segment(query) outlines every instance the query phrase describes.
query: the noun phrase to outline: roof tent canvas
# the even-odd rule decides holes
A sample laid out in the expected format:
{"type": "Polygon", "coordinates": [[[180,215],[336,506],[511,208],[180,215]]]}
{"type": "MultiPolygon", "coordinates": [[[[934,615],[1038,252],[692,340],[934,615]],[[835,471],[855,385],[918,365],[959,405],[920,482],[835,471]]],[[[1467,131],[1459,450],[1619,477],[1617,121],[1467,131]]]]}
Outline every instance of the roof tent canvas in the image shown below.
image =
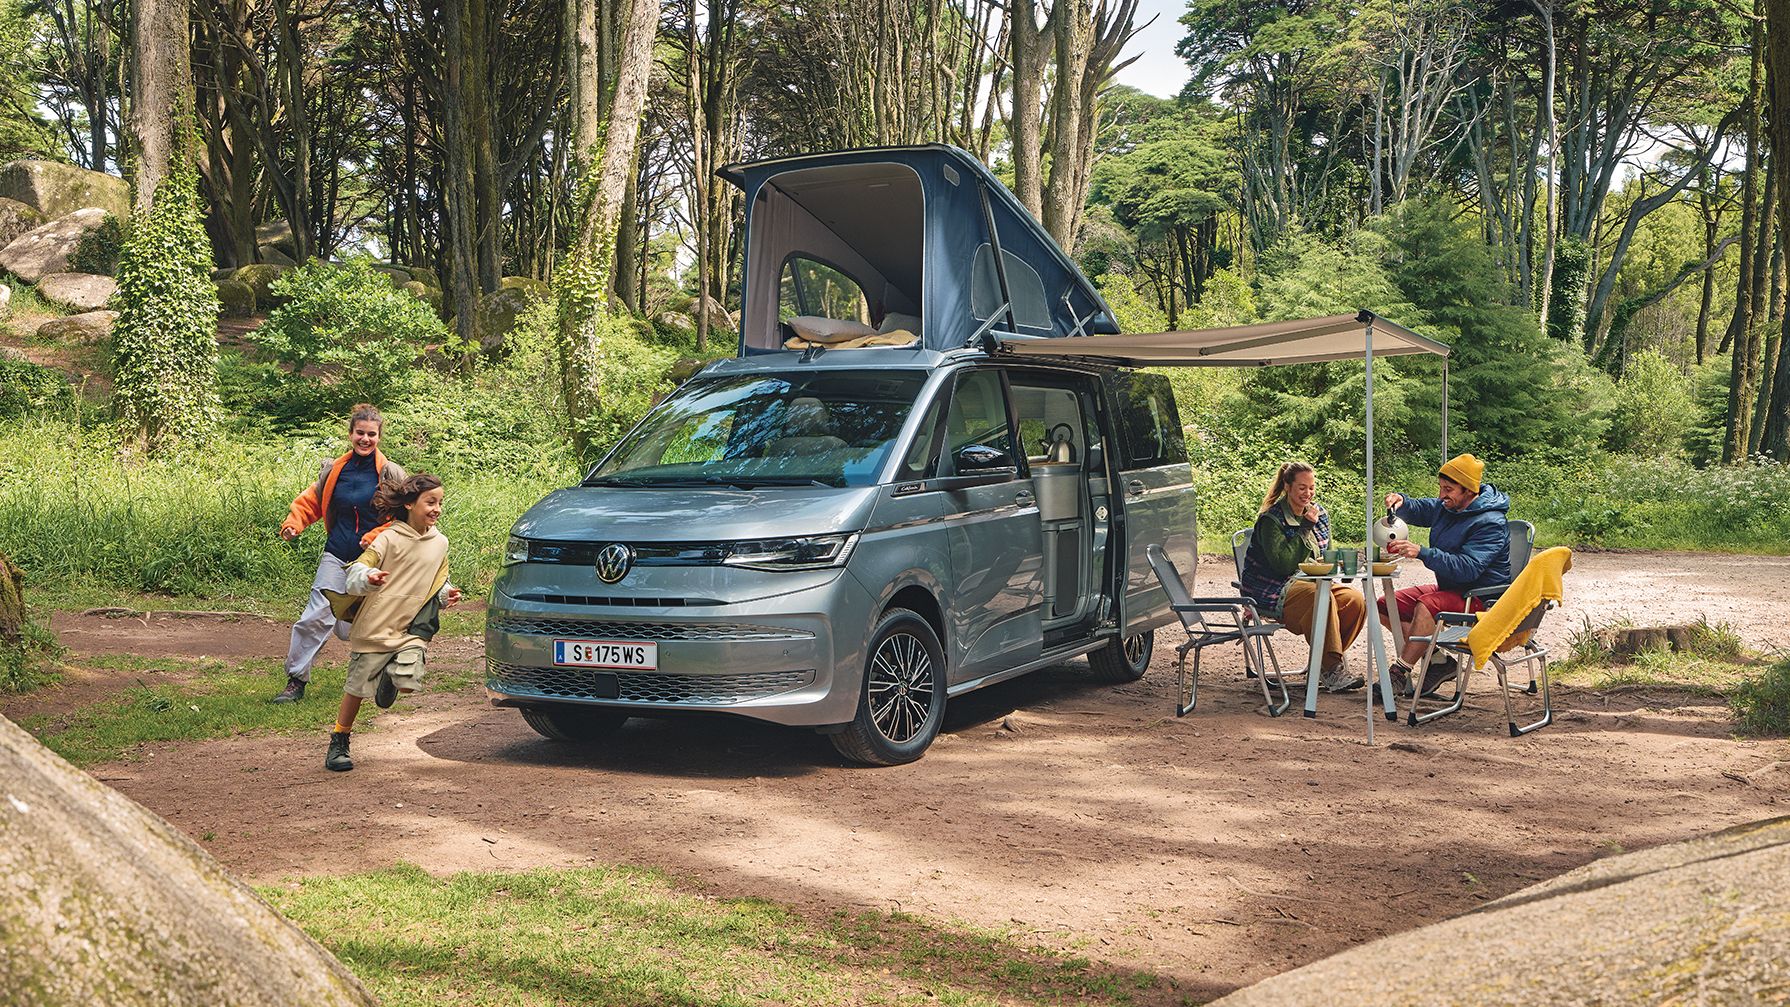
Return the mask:
{"type": "Polygon", "coordinates": [[[793,258],[806,258],[849,276],[862,291],[873,325],[892,313],[918,316],[923,346],[936,350],[957,349],[989,332],[1038,338],[1118,333],[1110,311],[1089,280],[977,158],[951,145],[928,145],[831,152],[727,166],[719,174],[745,192],[746,235],[740,355],[783,349],[786,269],[793,258]]]}

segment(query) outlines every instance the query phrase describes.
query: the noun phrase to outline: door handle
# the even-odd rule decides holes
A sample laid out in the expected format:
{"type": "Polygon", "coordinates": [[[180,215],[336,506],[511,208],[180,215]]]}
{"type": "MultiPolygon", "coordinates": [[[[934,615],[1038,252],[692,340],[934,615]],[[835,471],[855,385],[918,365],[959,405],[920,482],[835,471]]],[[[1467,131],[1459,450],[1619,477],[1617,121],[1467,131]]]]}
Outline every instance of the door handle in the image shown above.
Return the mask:
{"type": "Polygon", "coordinates": [[[1132,480],[1126,483],[1127,495],[1135,497],[1144,495],[1146,488],[1144,484],[1141,480],[1132,480]]]}
{"type": "Polygon", "coordinates": [[[1031,490],[1025,489],[1021,489],[1017,491],[1014,499],[1016,504],[1022,507],[1031,507],[1035,502],[1035,495],[1031,490]]]}

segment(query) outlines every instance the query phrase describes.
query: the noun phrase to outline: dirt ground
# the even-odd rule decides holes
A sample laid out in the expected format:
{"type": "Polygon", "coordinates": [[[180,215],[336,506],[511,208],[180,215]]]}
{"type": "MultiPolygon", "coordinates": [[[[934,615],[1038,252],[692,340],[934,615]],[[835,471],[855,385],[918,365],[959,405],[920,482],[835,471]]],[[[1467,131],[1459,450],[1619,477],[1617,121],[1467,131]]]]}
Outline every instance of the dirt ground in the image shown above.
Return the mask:
{"type": "MultiPolygon", "coordinates": [[[[634,720],[604,749],[580,752],[540,740],[513,711],[488,708],[477,689],[408,699],[355,741],[356,771],[340,776],[322,770],[323,737],[260,736],[153,747],[94,773],[198,838],[230,868],[256,882],[412,861],[436,872],[612,862],[662,867],[696,891],[772,898],[814,913],[861,906],[974,924],[1175,980],[1142,1001],[1202,1000],[1359,943],[1437,920],[1592,860],[1782,813],[1790,803],[1789,742],[1735,741],[1719,701],[1663,692],[1558,692],[1556,726],[1510,740],[1489,694],[1455,717],[1416,730],[1378,721],[1375,747],[1366,746],[1362,694],[1323,697],[1317,719],[1265,717],[1233,647],[1209,656],[1196,713],[1173,717],[1173,654],[1179,631],[1164,632],[1148,677],[1125,687],[1095,685],[1079,661],[952,701],[944,734],[919,764],[881,771],[844,767],[824,737],[729,719],[634,720]]],[[[1587,552],[1567,577],[1568,607],[1552,616],[1543,641],[1558,645],[1579,622],[1726,620],[1756,649],[1790,646],[1790,622],[1770,609],[1770,587],[1790,576],[1790,558],[1587,552]]],[[[238,656],[283,654],[286,626],[269,620],[115,619],[58,614],[52,625],[74,652],[238,656]]],[[[124,684],[98,672],[6,707],[7,716],[53,711],[124,684]]],[[[440,664],[477,666],[478,641],[457,639],[437,651],[440,664]]],[[[1202,559],[1197,593],[1215,593],[1230,576],[1222,561],[1202,559]]],[[[1282,657],[1298,661],[1303,645],[1282,636],[1282,657]]],[[[336,697],[309,698],[325,721],[336,697]]]]}

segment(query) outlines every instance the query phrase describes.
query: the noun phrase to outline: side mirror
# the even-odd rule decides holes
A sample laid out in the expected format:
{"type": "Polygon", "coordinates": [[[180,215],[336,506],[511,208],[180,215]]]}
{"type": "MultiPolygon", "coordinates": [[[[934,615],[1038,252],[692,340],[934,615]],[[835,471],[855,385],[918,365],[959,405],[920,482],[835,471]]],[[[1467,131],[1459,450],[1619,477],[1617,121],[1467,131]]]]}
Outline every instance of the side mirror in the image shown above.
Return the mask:
{"type": "Polygon", "coordinates": [[[1017,467],[1012,457],[1005,452],[982,444],[973,443],[960,448],[956,455],[956,472],[960,475],[987,474],[1003,470],[1017,471],[1017,467]]]}

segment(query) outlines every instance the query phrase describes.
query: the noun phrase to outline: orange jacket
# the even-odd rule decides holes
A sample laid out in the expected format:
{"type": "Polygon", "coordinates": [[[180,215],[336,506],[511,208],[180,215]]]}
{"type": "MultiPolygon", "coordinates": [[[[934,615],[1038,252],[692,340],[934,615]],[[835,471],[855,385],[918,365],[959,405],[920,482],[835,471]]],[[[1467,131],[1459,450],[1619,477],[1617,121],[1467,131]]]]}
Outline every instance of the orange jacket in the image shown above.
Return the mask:
{"type": "MultiPolygon", "coordinates": [[[[350,452],[335,459],[323,461],[317,481],[300,492],[291,504],[288,515],[281,525],[282,530],[289,528],[296,534],[319,520],[324,521],[326,530],[329,526],[328,509],[339,474],[354,453],[350,452]]],[[[387,459],[376,448],[374,455],[380,483],[402,481],[406,475],[402,467],[387,459]]],[[[368,531],[361,539],[363,547],[387,526],[389,521],[368,531]]]]}

